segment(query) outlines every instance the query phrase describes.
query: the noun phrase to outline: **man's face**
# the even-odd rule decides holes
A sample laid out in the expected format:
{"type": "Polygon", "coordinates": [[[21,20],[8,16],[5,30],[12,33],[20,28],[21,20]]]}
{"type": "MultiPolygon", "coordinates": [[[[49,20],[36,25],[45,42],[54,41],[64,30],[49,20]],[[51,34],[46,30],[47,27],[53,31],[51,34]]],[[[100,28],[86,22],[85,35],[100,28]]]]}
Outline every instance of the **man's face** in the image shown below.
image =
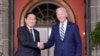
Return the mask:
{"type": "Polygon", "coordinates": [[[30,27],[31,28],[35,26],[36,22],[36,18],[34,14],[29,14],[27,18],[25,20],[26,25],[30,27]]]}
{"type": "Polygon", "coordinates": [[[66,11],[62,8],[58,9],[57,8],[56,13],[57,18],[60,22],[64,22],[66,19],[67,15],[66,11]]]}

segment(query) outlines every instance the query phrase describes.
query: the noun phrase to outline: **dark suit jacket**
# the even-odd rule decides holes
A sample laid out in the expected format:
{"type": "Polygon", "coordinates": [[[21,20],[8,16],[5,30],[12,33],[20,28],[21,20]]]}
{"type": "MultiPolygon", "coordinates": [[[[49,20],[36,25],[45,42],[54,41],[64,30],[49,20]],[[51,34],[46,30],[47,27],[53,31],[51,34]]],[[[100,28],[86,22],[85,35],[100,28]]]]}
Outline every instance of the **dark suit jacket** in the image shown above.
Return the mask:
{"type": "Polygon", "coordinates": [[[43,44],[45,45],[45,48],[43,49],[45,49],[49,48],[55,44],[54,55],[55,56],[81,56],[82,49],[81,44],[81,38],[79,33],[78,26],[77,25],[73,23],[68,21],[67,25],[66,29],[67,27],[65,34],[64,40],[63,41],[59,38],[61,38],[59,34],[59,23],[55,24],[52,28],[51,34],[50,38],[47,43],[43,44]]]}
{"type": "Polygon", "coordinates": [[[38,31],[34,29],[35,39],[35,43],[33,39],[33,38],[30,33],[28,28],[26,26],[20,27],[19,26],[18,30],[17,34],[18,32],[18,49],[15,55],[16,56],[40,56],[40,51],[38,47],[37,46],[37,42],[41,41],[40,40],[39,33],[38,31]]]}

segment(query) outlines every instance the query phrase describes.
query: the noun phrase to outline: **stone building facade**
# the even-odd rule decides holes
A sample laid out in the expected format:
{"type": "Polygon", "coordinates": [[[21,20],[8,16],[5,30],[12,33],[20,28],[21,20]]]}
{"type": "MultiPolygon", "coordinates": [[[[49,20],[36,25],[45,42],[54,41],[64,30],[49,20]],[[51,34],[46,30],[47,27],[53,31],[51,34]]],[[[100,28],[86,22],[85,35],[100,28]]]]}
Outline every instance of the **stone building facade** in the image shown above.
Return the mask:
{"type": "MultiPolygon", "coordinates": [[[[0,0],[0,56],[10,56],[7,54],[9,54],[8,50],[9,52],[9,13],[10,15],[9,10],[9,4],[10,0],[0,0]]],[[[90,3],[90,7],[91,11],[90,9],[90,14],[91,18],[90,16],[91,20],[91,29],[94,29],[95,27],[96,22],[99,22],[100,20],[100,0],[91,0],[90,3]]]]}
{"type": "Polygon", "coordinates": [[[95,24],[98,22],[100,22],[100,0],[90,0],[90,14],[91,18],[90,16],[91,20],[91,29],[93,30],[95,28],[95,24]]]}
{"type": "MultiPolygon", "coordinates": [[[[97,22],[100,22],[100,0],[89,0],[91,1],[90,4],[90,16],[91,22],[90,20],[91,24],[91,30],[94,30],[97,22]]],[[[95,46],[94,49],[91,49],[91,55],[94,56],[100,56],[100,48],[98,46],[96,51],[95,47],[96,48],[95,46]]]]}
{"type": "Polygon", "coordinates": [[[8,28],[9,26],[8,27],[9,21],[9,17],[8,16],[9,14],[8,13],[9,5],[8,0],[0,0],[0,56],[8,56],[8,45],[9,47],[8,40],[8,28]]]}

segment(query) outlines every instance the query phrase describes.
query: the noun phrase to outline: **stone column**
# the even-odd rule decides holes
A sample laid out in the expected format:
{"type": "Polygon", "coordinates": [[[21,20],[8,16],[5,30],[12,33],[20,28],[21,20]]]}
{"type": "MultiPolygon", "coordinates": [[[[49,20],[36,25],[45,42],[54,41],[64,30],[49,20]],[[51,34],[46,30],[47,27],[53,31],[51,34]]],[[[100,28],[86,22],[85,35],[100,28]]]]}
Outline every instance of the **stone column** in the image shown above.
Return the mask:
{"type": "MultiPolygon", "coordinates": [[[[100,0],[91,0],[90,8],[91,10],[91,30],[94,30],[97,22],[100,22],[100,0]]],[[[96,51],[96,46],[94,47],[92,47],[91,52],[92,56],[100,56],[100,47],[98,46],[97,45],[97,49],[96,51]]]]}
{"type": "Polygon", "coordinates": [[[95,29],[96,23],[100,21],[100,0],[91,0],[90,4],[91,3],[90,5],[91,13],[91,30],[95,29]]]}
{"type": "MultiPolygon", "coordinates": [[[[8,14],[8,0],[0,0],[0,52],[2,55],[3,56],[8,56],[8,19],[9,21],[8,14]]],[[[0,56],[1,56],[1,55],[0,54],[0,56]]]]}

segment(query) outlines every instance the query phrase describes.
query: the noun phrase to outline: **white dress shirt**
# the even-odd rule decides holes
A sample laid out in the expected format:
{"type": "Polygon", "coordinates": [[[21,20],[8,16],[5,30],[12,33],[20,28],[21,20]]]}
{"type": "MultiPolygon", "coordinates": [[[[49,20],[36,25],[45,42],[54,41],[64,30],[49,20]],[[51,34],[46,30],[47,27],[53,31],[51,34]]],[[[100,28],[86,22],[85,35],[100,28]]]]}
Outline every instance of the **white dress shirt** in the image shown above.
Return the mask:
{"type": "Polygon", "coordinates": [[[63,24],[64,30],[64,34],[65,34],[67,27],[67,21],[68,23],[67,19],[63,22],[65,23],[60,23],[59,28],[59,33],[61,29],[61,25],[63,24]]]}
{"type": "Polygon", "coordinates": [[[33,28],[28,27],[29,26],[27,26],[29,30],[30,31],[32,29],[32,33],[34,41],[35,41],[35,36],[33,28]]]}

